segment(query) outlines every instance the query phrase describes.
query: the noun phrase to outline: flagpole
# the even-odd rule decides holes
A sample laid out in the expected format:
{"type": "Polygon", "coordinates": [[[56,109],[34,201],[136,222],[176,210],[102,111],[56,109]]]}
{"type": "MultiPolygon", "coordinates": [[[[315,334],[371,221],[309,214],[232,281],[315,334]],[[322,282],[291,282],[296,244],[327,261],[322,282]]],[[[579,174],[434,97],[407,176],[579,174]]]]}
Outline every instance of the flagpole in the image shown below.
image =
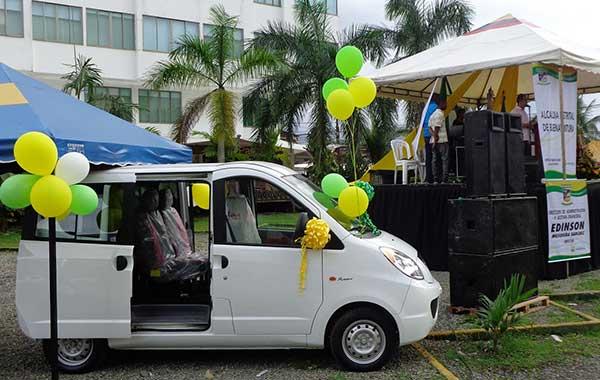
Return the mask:
{"type": "Polygon", "coordinates": [[[49,278],[50,300],[50,354],[51,376],[52,380],[59,380],[57,349],[58,340],[57,327],[57,296],[56,253],[56,219],[53,217],[48,218],[49,228],[49,278]]]}

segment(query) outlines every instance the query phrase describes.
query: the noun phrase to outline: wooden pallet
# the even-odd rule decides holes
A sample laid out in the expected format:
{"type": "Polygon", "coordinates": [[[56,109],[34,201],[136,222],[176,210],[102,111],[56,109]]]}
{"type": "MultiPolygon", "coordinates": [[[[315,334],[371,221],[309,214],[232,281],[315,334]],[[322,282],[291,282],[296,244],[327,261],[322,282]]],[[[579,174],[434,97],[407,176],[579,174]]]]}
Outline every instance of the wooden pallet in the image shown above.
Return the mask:
{"type": "Polygon", "coordinates": [[[477,308],[470,308],[458,306],[448,306],[448,311],[453,314],[468,315],[475,315],[477,311],[477,308]]]}
{"type": "Polygon", "coordinates": [[[510,310],[515,310],[519,312],[527,314],[533,312],[546,308],[550,305],[550,300],[548,296],[538,296],[533,298],[526,301],[517,304],[510,310]]]}

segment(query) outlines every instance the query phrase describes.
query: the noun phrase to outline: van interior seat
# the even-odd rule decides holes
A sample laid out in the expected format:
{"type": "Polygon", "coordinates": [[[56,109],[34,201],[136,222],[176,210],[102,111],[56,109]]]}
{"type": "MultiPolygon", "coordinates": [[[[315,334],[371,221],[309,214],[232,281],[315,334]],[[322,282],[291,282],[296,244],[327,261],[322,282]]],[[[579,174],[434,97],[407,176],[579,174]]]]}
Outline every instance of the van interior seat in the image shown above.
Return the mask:
{"type": "Polygon", "coordinates": [[[167,229],[168,235],[172,242],[177,256],[182,257],[189,255],[193,252],[190,242],[189,236],[179,212],[173,206],[173,195],[170,188],[167,188],[160,191],[160,200],[159,198],[160,211],[167,229]]]}
{"type": "Polygon", "coordinates": [[[248,244],[261,244],[262,240],[258,231],[256,218],[245,196],[241,194],[230,193],[226,198],[226,212],[227,234],[227,241],[248,244]]]}

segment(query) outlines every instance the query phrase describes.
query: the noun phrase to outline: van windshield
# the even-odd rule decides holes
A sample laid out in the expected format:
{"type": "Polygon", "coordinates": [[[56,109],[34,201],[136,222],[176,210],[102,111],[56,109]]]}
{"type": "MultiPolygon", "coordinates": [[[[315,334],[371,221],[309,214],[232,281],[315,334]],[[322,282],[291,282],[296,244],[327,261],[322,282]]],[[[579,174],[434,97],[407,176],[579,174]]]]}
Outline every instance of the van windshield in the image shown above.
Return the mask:
{"type": "Polygon", "coordinates": [[[319,205],[342,226],[352,234],[362,236],[359,230],[354,223],[354,219],[343,214],[337,207],[337,200],[330,197],[322,192],[321,188],[316,185],[306,177],[300,174],[290,175],[283,177],[287,180],[297,189],[308,197],[316,200],[319,205]]]}

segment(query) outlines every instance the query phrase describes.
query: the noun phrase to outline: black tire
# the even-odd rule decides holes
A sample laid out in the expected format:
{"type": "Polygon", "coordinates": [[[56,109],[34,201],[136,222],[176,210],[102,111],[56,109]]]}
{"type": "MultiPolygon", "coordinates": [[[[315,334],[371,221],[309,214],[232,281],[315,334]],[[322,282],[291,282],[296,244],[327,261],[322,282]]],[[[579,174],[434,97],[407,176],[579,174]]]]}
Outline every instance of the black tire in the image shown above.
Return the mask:
{"type": "Polygon", "coordinates": [[[328,345],[335,360],[344,369],[357,372],[365,372],[377,370],[387,363],[391,356],[397,351],[399,344],[399,336],[397,327],[394,320],[378,310],[366,307],[361,307],[347,311],[334,322],[330,331],[328,345]]]}
{"type": "MultiPolygon", "coordinates": [[[[78,360],[73,356],[70,361],[67,354],[61,355],[59,352],[58,368],[61,372],[68,373],[85,373],[91,371],[99,366],[106,358],[108,351],[107,341],[104,339],[59,339],[59,345],[63,345],[65,346],[71,344],[80,344],[85,345],[83,352],[86,352],[78,360]]],[[[51,361],[50,340],[43,340],[43,349],[46,359],[50,363],[51,361]]],[[[77,347],[74,348],[77,352],[77,347]]]]}

